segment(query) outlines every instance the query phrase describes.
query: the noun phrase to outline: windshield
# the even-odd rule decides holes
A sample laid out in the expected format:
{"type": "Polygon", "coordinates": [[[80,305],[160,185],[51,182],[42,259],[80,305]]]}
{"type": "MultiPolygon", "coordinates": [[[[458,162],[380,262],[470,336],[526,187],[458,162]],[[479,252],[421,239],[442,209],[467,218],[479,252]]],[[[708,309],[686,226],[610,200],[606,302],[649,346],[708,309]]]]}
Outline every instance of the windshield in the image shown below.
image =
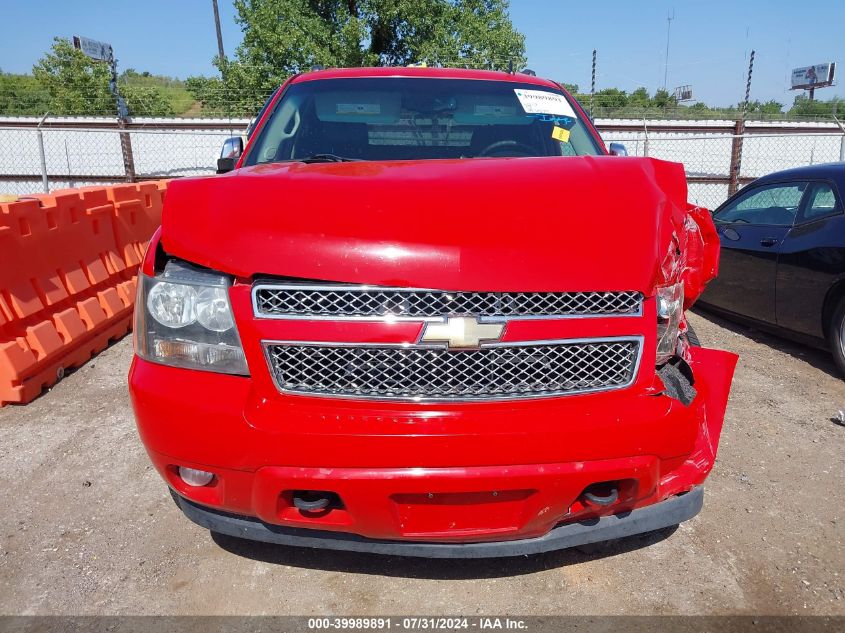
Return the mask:
{"type": "Polygon", "coordinates": [[[278,161],[401,160],[499,157],[599,155],[602,151],[565,93],[533,84],[483,80],[413,78],[351,78],[307,81],[291,85],[277,104],[244,161],[245,166],[278,161]]]}

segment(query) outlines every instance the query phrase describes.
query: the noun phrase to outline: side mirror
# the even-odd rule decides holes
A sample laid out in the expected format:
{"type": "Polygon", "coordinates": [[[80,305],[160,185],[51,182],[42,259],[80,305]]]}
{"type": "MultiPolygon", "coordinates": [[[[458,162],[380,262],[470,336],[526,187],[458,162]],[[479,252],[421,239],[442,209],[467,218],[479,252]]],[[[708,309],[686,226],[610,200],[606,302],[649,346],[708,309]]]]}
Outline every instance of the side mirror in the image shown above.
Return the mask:
{"type": "Polygon", "coordinates": [[[609,154],[613,156],[628,156],[627,149],[623,143],[616,142],[612,142],[609,146],[609,154]]]}
{"type": "Polygon", "coordinates": [[[221,152],[220,157],[217,161],[217,174],[225,173],[234,170],[235,166],[243,151],[243,141],[241,137],[231,137],[225,140],[221,152]]]}

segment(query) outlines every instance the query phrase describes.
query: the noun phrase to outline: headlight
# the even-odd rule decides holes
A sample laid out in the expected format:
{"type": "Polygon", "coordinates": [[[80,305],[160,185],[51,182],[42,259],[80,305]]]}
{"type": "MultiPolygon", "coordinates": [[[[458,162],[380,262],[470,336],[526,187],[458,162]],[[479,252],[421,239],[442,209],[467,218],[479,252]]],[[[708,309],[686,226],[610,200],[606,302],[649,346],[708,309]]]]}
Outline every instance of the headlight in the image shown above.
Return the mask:
{"type": "Polygon", "coordinates": [[[139,288],[136,306],[136,347],[138,355],[147,360],[172,366],[234,374],[248,375],[248,370],[232,312],[228,293],[231,281],[228,277],[194,267],[186,263],[169,261],[161,275],[155,277],[139,276],[139,288]]]}
{"type": "Polygon", "coordinates": [[[197,295],[196,307],[197,321],[207,329],[216,332],[224,332],[234,327],[234,321],[228,299],[228,294],[226,288],[206,288],[200,291],[197,295]]]}
{"type": "Polygon", "coordinates": [[[196,308],[197,292],[192,286],[165,282],[159,282],[152,286],[147,299],[147,305],[150,315],[161,325],[172,328],[180,328],[190,325],[196,321],[196,308]]]}
{"type": "Polygon", "coordinates": [[[683,282],[674,285],[658,288],[656,297],[657,303],[657,365],[667,362],[675,353],[679,331],[679,326],[683,310],[683,282]]]}

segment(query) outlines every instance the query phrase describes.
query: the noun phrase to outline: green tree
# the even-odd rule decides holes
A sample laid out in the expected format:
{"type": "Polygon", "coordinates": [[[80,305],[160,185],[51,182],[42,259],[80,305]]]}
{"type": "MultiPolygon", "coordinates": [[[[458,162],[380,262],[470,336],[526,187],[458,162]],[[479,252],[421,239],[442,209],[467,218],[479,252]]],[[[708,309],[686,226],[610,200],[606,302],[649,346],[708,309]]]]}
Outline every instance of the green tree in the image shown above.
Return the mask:
{"type": "Polygon", "coordinates": [[[9,115],[42,115],[49,111],[49,95],[32,75],[11,74],[0,71],[0,114],[9,115]]]}
{"type": "Polygon", "coordinates": [[[407,65],[412,63],[494,69],[523,68],[525,63],[524,36],[515,30],[508,15],[509,0],[234,0],[238,23],[243,31],[243,41],[232,60],[214,60],[222,75],[222,80],[194,77],[188,81],[188,88],[206,107],[236,113],[253,113],[270,92],[292,74],[308,70],[315,64],[330,67],[352,67],[368,65],[407,65]]]}
{"type": "Polygon", "coordinates": [[[627,101],[627,105],[630,107],[641,108],[649,108],[652,104],[652,100],[647,89],[644,87],[639,87],[630,94],[627,101]]]}
{"type": "Polygon", "coordinates": [[[653,107],[664,109],[677,104],[677,100],[665,89],[658,89],[651,101],[652,108],[653,107]]]}
{"type": "Polygon", "coordinates": [[[33,68],[33,74],[49,95],[51,113],[65,115],[106,115],[115,113],[115,101],[109,90],[110,69],[107,64],[90,59],[65,39],[55,38],[52,48],[33,68]]]}
{"type": "Polygon", "coordinates": [[[202,104],[202,112],[207,115],[249,117],[256,114],[265,100],[277,86],[250,85],[245,68],[240,65],[231,65],[225,83],[221,78],[193,77],[188,78],[185,85],[188,92],[198,101],[202,104]]]}
{"type": "Polygon", "coordinates": [[[121,84],[119,90],[124,99],[129,113],[133,116],[154,116],[159,117],[172,116],[176,113],[171,103],[159,87],[147,87],[128,84],[121,84]]]}
{"type": "MultiPolygon", "coordinates": [[[[67,40],[55,37],[52,48],[33,66],[33,75],[47,96],[47,106],[52,115],[114,115],[116,111],[115,99],[109,88],[111,70],[108,64],[91,59],[78,50],[67,40]]],[[[165,116],[173,114],[173,108],[161,90],[156,87],[141,87],[120,83],[130,116],[165,116]]]]}
{"type": "Polygon", "coordinates": [[[195,102],[194,97],[188,93],[184,81],[169,76],[154,75],[148,71],[139,72],[134,69],[130,68],[122,72],[118,80],[120,92],[124,97],[131,113],[136,116],[171,116],[175,114],[183,114],[191,108],[195,102]]]}
{"type": "Polygon", "coordinates": [[[799,94],[794,100],[793,106],[789,110],[789,116],[806,117],[829,118],[833,115],[840,116],[845,115],[845,99],[835,97],[827,101],[811,100],[803,94],[799,94]]]}
{"type": "Polygon", "coordinates": [[[596,92],[594,102],[596,106],[605,110],[609,110],[620,109],[626,107],[628,103],[628,97],[625,91],[614,88],[607,88],[596,92]]]}
{"type": "MultiPolygon", "coordinates": [[[[770,100],[766,102],[760,102],[759,100],[749,101],[746,111],[747,114],[774,115],[778,115],[782,114],[783,104],[780,103],[774,100],[770,100]]],[[[738,104],[737,109],[742,109],[742,104],[738,104]]]]}

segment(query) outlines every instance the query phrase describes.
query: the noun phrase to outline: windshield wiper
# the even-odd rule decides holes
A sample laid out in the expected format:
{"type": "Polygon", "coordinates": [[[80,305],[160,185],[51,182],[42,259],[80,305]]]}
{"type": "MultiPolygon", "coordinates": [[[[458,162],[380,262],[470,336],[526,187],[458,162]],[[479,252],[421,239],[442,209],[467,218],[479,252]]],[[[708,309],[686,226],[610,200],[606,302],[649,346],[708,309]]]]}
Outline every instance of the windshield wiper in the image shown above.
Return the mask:
{"type": "Polygon", "coordinates": [[[358,159],[344,157],[329,153],[318,153],[307,156],[308,157],[294,159],[295,162],[310,163],[322,163],[345,162],[352,162],[360,160],[358,159]]]}

